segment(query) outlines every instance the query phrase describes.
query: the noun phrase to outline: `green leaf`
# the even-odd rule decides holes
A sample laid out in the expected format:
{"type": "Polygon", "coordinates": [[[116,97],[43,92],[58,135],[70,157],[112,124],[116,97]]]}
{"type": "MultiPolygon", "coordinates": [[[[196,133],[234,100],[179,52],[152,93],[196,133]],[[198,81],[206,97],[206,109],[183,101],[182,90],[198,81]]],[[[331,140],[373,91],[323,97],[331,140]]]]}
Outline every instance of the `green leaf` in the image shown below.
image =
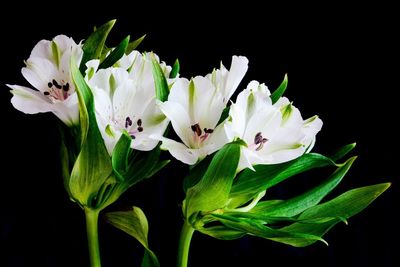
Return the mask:
{"type": "Polygon", "coordinates": [[[241,231],[235,230],[231,228],[225,227],[227,226],[217,225],[219,226],[214,226],[200,229],[196,229],[202,233],[221,240],[232,240],[237,239],[242,237],[247,234],[241,231]]]}
{"type": "Polygon", "coordinates": [[[247,234],[254,235],[263,238],[293,246],[297,247],[302,246],[303,243],[308,240],[317,241],[321,241],[326,243],[323,239],[318,236],[314,235],[287,231],[283,231],[278,229],[274,229],[264,225],[262,223],[256,222],[251,219],[243,218],[237,218],[230,216],[214,214],[212,215],[219,220],[225,226],[247,234]]]}
{"type": "Polygon", "coordinates": [[[308,153],[294,160],[284,163],[272,165],[258,165],[254,166],[255,172],[249,169],[246,169],[239,174],[235,180],[230,194],[231,202],[229,206],[231,208],[235,208],[249,201],[259,193],[297,174],[316,168],[328,166],[335,166],[335,163],[330,159],[322,155],[313,153],[308,153]]]}
{"type": "Polygon", "coordinates": [[[131,144],[132,140],[128,133],[124,130],[123,132],[117,143],[114,148],[112,155],[112,164],[114,172],[116,173],[118,178],[122,181],[125,179],[125,175],[128,170],[128,161],[131,150],[131,144]]]}
{"type": "Polygon", "coordinates": [[[338,160],[339,160],[345,156],[355,148],[356,144],[357,143],[354,143],[343,146],[336,151],[330,157],[332,160],[336,162],[338,160]]]}
{"type": "Polygon", "coordinates": [[[156,95],[157,99],[158,99],[163,102],[167,100],[169,92],[169,89],[168,84],[163,71],[160,65],[157,61],[154,55],[151,56],[152,62],[152,66],[154,82],[155,83],[156,95]]]}
{"type": "Polygon", "coordinates": [[[207,170],[207,169],[210,164],[213,157],[212,155],[209,155],[194,166],[191,168],[189,174],[184,178],[183,183],[183,187],[185,194],[189,188],[197,184],[204,175],[207,170]]]}
{"type": "Polygon", "coordinates": [[[271,95],[271,99],[273,104],[277,102],[282,95],[283,95],[286,90],[288,83],[288,78],[286,73],[282,82],[279,86],[271,95]]]}
{"type": "Polygon", "coordinates": [[[104,69],[113,66],[118,60],[122,58],[123,54],[124,55],[129,43],[130,36],[129,35],[124,39],[120,42],[120,43],[104,60],[99,66],[99,69],[104,69]]]}
{"type": "Polygon", "coordinates": [[[149,178],[159,170],[159,169],[168,163],[164,161],[160,161],[160,155],[161,151],[158,145],[157,147],[150,151],[141,151],[133,150],[129,158],[128,170],[125,175],[124,185],[125,184],[127,189],[128,188],[140,181],[144,179],[149,178]]]}
{"type": "Polygon", "coordinates": [[[107,221],[114,226],[119,229],[131,236],[141,243],[141,244],[145,249],[145,255],[141,266],[150,266],[148,267],[156,266],[160,266],[157,258],[153,251],[149,249],[148,240],[148,223],[147,219],[145,215],[141,209],[137,207],[133,207],[132,210],[121,212],[110,212],[105,215],[107,221]]]}
{"type": "Polygon", "coordinates": [[[230,109],[230,107],[225,107],[222,112],[221,116],[217,124],[218,125],[227,119],[229,115],[230,109]]]}
{"type": "Polygon", "coordinates": [[[167,165],[170,163],[170,160],[162,160],[160,161],[159,161],[155,164],[153,166],[151,170],[147,173],[145,178],[149,178],[153,176],[157,173],[167,165]]]}
{"type": "Polygon", "coordinates": [[[69,185],[70,191],[73,198],[83,205],[93,208],[98,208],[96,203],[97,193],[103,184],[112,172],[111,161],[106,148],[102,137],[97,125],[94,108],[94,102],[92,93],[86,82],[77,67],[75,62],[71,62],[71,75],[78,95],[80,116],[81,134],[81,145],[80,150],[72,170],[69,185]]]}
{"type": "Polygon", "coordinates": [[[179,73],[180,69],[180,63],[178,59],[177,58],[174,64],[170,73],[170,78],[176,78],[179,73]]]}
{"type": "MultiPolygon", "coordinates": [[[[297,222],[288,226],[281,228],[282,231],[293,232],[298,232],[321,236],[321,237],[327,232],[336,224],[353,216],[360,212],[370,204],[390,186],[390,183],[385,183],[354,189],[346,192],[330,201],[318,205],[310,208],[303,212],[299,217],[300,222],[297,222]],[[323,223],[310,223],[310,221],[319,221],[323,223]],[[323,220],[325,217],[327,220],[323,220]]],[[[311,240],[305,240],[302,246],[310,245],[315,242],[311,240]]]]}
{"type": "Polygon", "coordinates": [[[240,145],[233,143],[226,144],[226,145],[216,153],[211,162],[204,175],[199,182],[188,190],[185,202],[185,209],[186,207],[185,215],[187,219],[196,212],[205,211],[211,211],[225,207],[228,200],[229,194],[233,180],[235,176],[240,156],[240,145]]]}
{"type": "Polygon", "coordinates": [[[299,218],[302,219],[312,219],[324,217],[329,217],[348,218],[358,213],[368,206],[372,202],[386,190],[390,187],[390,183],[383,183],[381,184],[373,185],[359,188],[348,191],[337,197],[329,201],[319,205],[313,207],[308,209],[301,214],[299,218]]]}
{"type": "Polygon", "coordinates": [[[263,209],[258,208],[257,206],[251,211],[254,213],[261,213],[267,216],[272,217],[292,217],[299,214],[305,210],[311,207],[316,205],[330,192],[338,185],[350,168],[356,157],[353,157],[346,161],[346,163],[336,170],[329,178],[319,185],[313,188],[302,194],[287,200],[279,202],[274,205],[271,205],[267,207],[263,206],[263,209]]]}
{"type": "Polygon", "coordinates": [[[127,54],[129,54],[139,46],[142,42],[146,36],[147,35],[143,35],[143,36],[129,43],[125,52],[127,54]]]}
{"type": "Polygon", "coordinates": [[[108,35],[117,20],[112,20],[97,28],[96,28],[94,32],[90,35],[84,43],[83,48],[83,54],[81,62],[79,69],[80,69],[81,73],[85,73],[86,68],[86,64],[89,60],[96,59],[100,58],[108,35]]]}

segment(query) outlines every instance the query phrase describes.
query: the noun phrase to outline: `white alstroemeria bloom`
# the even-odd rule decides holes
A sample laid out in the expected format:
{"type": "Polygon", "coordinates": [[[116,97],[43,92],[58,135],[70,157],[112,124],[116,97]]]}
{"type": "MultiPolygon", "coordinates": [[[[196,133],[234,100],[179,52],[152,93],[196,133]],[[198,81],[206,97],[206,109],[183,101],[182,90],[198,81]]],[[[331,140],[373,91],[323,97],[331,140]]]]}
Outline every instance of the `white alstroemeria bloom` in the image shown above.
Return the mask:
{"type": "Polygon", "coordinates": [[[197,76],[190,81],[186,79],[182,78],[177,79],[172,87],[167,101],[161,104],[161,108],[164,113],[171,121],[174,130],[183,143],[170,139],[159,137],[162,142],[161,148],[166,149],[177,159],[191,166],[206,156],[216,151],[228,142],[224,129],[223,123],[218,125],[222,113],[229,99],[235,91],[246,72],[248,67],[248,61],[246,57],[240,56],[233,56],[231,66],[229,71],[221,64],[221,69],[215,70],[205,77],[197,76]]]}
{"type": "Polygon", "coordinates": [[[316,116],[303,120],[299,111],[287,98],[282,97],[273,105],[270,97],[270,93],[266,86],[255,81],[251,81],[245,90],[238,95],[236,103],[232,104],[230,111],[230,118],[226,124],[225,129],[230,140],[238,137],[246,142],[247,147],[243,147],[239,165],[239,170],[247,167],[253,169],[252,165],[263,164],[274,164],[286,162],[294,159],[309,151],[314,142],[316,134],[319,132],[322,126],[322,121],[316,116]]]}
{"type": "Polygon", "coordinates": [[[237,88],[239,84],[243,78],[248,69],[248,62],[249,62],[247,58],[243,56],[234,56],[233,55],[229,72],[221,62],[220,69],[216,69],[211,73],[206,76],[220,92],[223,97],[224,104],[228,104],[227,103],[237,88]]]}
{"type": "Polygon", "coordinates": [[[73,83],[71,79],[70,66],[71,57],[73,56],[79,65],[82,55],[81,45],[75,43],[73,39],[63,35],[58,35],[52,41],[42,40],[34,47],[29,58],[26,62],[26,67],[22,68],[22,73],[25,78],[36,90],[27,87],[16,85],[6,85],[10,88],[13,95],[11,102],[16,109],[28,114],[32,114],[46,112],[52,112],[67,125],[71,126],[79,123],[79,115],[78,100],[73,83]]]}
{"type": "Polygon", "coordinates": [[[151,59],[146,55],[142,55],[135,51],[135,63],[126,69],[121,67],[104,69],[94,72],[99,63],[95,61],[88,62],[88,83],[92,90],[94,96],[97,121],[108,151],[111,154],[123,131],[128,132],[133,140],[131,146],[134,150],[149,151],[155,148],[159,141],[149,137],[152,135],[162,136],[169,122],[169,121],[159,108],[157,104],[154,81],[152,74],[151,59]]]}
{"type": "Polygon", "coordinates": [[[190,81],[183,78],[177,79],[172,88],[169,95],[168,100],[160,105],[161,109],[164,113],[171,121],[174,130],[183,143],[178,142],[167,138],[159,138],[163,141],[161,148],[166,149],[177,159],[187,164],[193,165],[199,160],[221,148],[228,141],[224,132],[223,124],[217,125],[225,106],[222,95],[214,86],[209,79],[199,76],[197,76],[190,81]]]}

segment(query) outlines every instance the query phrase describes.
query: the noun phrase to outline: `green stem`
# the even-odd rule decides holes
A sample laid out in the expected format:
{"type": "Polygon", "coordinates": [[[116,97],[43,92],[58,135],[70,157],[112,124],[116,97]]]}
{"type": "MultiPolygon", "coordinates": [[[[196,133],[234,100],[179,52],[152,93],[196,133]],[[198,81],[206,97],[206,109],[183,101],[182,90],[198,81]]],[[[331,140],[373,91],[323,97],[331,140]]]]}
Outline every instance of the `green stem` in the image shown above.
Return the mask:
{"type": "Polygon", "coordinates": [[[90,266],[93,267],[101,267],[100,253],[99,249],[98,232],[98,222],[99,210],[94,210],[89,208],[85,208],[86,224],[86,226],[88,241],[90,260],[90,266]]]}
{"type": "Polygon", "coordinates": [[[190,245],[193,234],[195,230],[191,226],[190,224],[189,224],[185,221],[182,227],[181,233],[180,236],[178,252],[178,258],[177,267],[187,267],[189,252],[190,245]]]}

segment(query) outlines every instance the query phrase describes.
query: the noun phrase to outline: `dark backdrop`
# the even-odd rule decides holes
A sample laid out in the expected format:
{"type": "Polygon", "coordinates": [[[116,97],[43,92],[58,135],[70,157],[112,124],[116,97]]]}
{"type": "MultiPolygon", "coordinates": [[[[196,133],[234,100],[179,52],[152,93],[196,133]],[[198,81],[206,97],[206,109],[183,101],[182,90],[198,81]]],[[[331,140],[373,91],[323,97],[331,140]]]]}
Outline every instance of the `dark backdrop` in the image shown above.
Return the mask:
{"type": "MultiPolygon", "coordinates": [[[[27,84],[19,72],[34,45],[41,39],[49,39],[62,32],[78,41],[88,36],[93,27],[116,17],[118,21],[110,37],[109,45],[115,45],[127,34],[136,37],[148,34],[140,50],[154,51],[170,65],[178,57],[181,63],[181,76],[206,75],[223,60],[228,66],[232,55],[245,55],[250,59],[249,70],[240,88],[253,79],[265,82],[272,90],[278,85],[286,72],[289,76],[289,87],[286,94],[306,117],[317,114],[324,120],[323,130],[318,136],[315,152],[328,153],[341,145],[357,141],[355,153],[360,157],[335,194],[354,187],[389,181],[393,183],[391,188],[365,211],[349,220],[349,226],[340,224],[325,236],[330,246],[319,243],[303,249],[289,247],[249,236],[237,241],[220,241],[195,233],[191,249],[190,266],[291,266],[295,264],[313,266],[399,266],[398,224],[394,217],[398,210],[399,183],[398,160],[398,105],[395,93],[398,89],[398,56],[393,36],[396,22],[391,7],[370,5],[282,6],[275,8],[244,3],[239,5],[231,3],[217,10],[215,4],[200,2],[184,7],[172,1],[165,6],[148,1],[140,5],[134,2],[131,6],[119,5],[119,12],[113,4],[85,7],[68,2],[46,7],[40,4],[30,7],[22,5],[12,8],[5,8],[2,13],[0,95],[2,119],[1,131],[2,149],[0,188],[0,266],[8,267],[25,266],[88,266],[88,260],[83,212],[69,200],[63,188],[58,156],[59,136],[55,118],[49,114],[29,116],[14,110],[9,101],[11,96],[4,83],[27,84]]],[[[133,205],[141,206],[149,218],[150,228],[150,245],[158,255],[163,266],[174,266],[181,219],[180,204],[183,198],[182,179],[186,169],[179,164],[171,164],[163,174],[137,185],[126,193],[118,204],[110,206],[107,210],[116,210],[133,205]]],[[[100,226],[101,247],[104,267],[139,266],[142,250],[135,240],[101,221],[100,226]]],[[[307,188],[308,180],[304,177],[297,181],[283,185],[283,193],[293,190],[293,184],[298,188],[307,188]]]]}

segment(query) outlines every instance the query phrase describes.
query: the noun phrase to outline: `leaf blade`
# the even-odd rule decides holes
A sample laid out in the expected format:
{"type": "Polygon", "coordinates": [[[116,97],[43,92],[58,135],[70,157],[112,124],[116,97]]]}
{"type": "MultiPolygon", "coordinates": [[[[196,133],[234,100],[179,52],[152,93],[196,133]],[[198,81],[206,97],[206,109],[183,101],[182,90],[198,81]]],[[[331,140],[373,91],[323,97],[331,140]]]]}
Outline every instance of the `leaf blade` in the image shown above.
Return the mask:
{"type": "Polygon", "coordinates": [[[288,83],[288,77],[286,73],[282,82],[279,86],[271,95],[271,99],[273,104],[275,104],[284,93],[286,91],[288,83]]]}
{"type": "Polygon", "coordinates": [[[104,60],[99,66],[98,69],[104,69],[113,66],[118,60],[122,58],[123,54],[124,55],[129,43],[130,36],[129,35],[121,41],[118,45],[104,60]]]}
{"type": "Polygon", "coordinates": [[[89,60],[94,59],[100,58],[107,38],[116,21],[117,20],[111,20],[104,24],[95,30],[87,39],[84,43],[82,49],[84,53],[83,54],[81,62],[79,69],[81,73],[85,73],[86,68],[86,64],[89,60]]]}

